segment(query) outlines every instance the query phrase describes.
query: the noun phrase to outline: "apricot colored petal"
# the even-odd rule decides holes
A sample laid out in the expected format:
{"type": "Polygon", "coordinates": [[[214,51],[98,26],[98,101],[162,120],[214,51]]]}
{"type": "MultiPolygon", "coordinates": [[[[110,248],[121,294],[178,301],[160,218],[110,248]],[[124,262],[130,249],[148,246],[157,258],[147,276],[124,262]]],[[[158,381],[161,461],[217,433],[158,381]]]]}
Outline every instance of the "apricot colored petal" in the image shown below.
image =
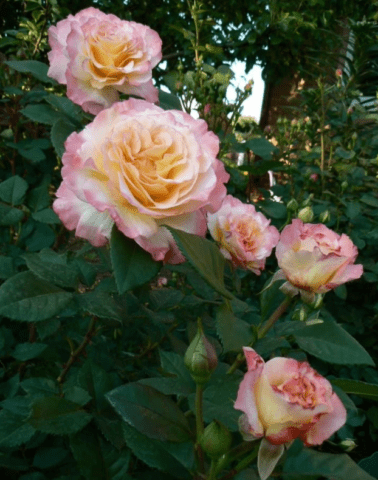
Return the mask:
{"type": "Polygon", "coordinates": [[[304,439],[305,443],[308,445],[320,445],[323,441],[327,439],[344,425],[346,421],[346,409],[337,395],[334,392],[331,398],[331,403],[333,410],[329,413],[321,415],[319,419],[308,432],[304,439]]]}

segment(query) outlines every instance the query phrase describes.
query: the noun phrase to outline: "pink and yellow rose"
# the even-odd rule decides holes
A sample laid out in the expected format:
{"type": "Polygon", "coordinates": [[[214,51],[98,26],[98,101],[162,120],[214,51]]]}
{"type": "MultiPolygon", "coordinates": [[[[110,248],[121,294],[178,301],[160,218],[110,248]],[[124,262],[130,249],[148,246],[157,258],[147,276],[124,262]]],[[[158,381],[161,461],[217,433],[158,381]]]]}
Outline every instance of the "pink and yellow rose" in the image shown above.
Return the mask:
{"type": "Polygon", "coordinates": [[[84,110],[95,115],[119,100],[119,92],[140,96],[151,102],[158,102],[158,92],[152,83],[152,70],[162,58],[161,48],[162,42],[158,34],[147,26],[135,22],[123,21],[111,14],[107,15],[95,8],[91,7],[81,11],[74,16],[70,15],[55,26],[49,28],[49,43],[52,50],[48,54],[50,65],[48,75],[63,84],[67,84],[67,96],[75,103],[82,106],[84,110]]]}
{"type": "Polygon", "coordinates": [[[251,347],[244,347],[248,370],[240,385],[234,408],[243,412],[239,422],[241,432],[245,440],[251,440],[264,437],[260,449],[258,463],[260,475],[263,479],[268,477],[284,451],[284,444],[300,437],[306,446],[319,445],[344,425],[346,421],[346,410],[339,398],[333,391],[329,381],[316,372],[307,362],[299,362],[290,358],[277,357],[265,362],[251,347]]]}
{"type": "Polygon", "coordinates": [[[186,113],[174,110],[166,111],[143,100],[129,99],[99,113],[92,123],[88,124],[82,132],[71,134],[66,141],[62,172],[63,181],[57,192],[53,208],[67,228],[76,231],[76,235],[87,239],[95,246],[102,246],[108,241],[114,223],[123,234],[135,240],[141,247],[150,252],[154,259],[172,263],[185,261],[168,230],[162,225],[167,225],[191,233],[204,236],[206,232],[206,211],[217,211],[226,193],[225,183],[229,177],[222,163],[216,158],[219,148],[219,141],[215,134],[207,130],[207,123],[202,120],[196,120],[186,113]]]}
{"type": "Polygon", "coordinates": [[[262,213],[257,212],[254,206],[250,204],[245,204],[230,195],[228,195],[224,200],[221,207],[216,213],[207,215],[209,231],[216,242],[218,242],[222,254],[236,266],[242,268],[251,270],[258,276],[265,267],[266,258],[271,254],[272,250],[279,241],[279,231],[273,226],[269,226],[270,222],[262,213]]]}
{"type": "Polygon", "coordinates": [[[348,281],[361,277],[363,270],[362,265],[354,265],[358,252],[357,248],[346,234],[340,236],[322,224],[304,224],[300,219],[294,219],[291,224],[285,227],[281,233],[280,240],[276,248],[276,255],[280,269],[275,275],[274,280],[283,279],[288,280],[281,288],[286,294],[293,295],[300,293],[306,298],[310,299],[317,293],[325,293],[348,281]]]}

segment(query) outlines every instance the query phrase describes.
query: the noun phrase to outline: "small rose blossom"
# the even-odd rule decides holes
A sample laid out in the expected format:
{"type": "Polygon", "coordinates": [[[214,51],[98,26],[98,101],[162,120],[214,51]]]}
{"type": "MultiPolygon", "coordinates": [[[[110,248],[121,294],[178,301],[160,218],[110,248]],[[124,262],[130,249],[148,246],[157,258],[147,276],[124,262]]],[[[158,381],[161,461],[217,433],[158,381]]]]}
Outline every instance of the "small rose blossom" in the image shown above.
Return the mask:
{"type": "Polygon", "coordinates": [[[251,347],[243,347],[244,353],[246,358],[248,369],[240,385],[234,408],[243,412],[239,422],[241,433],[246,441],[264,437],[260,447],[258,465],[261,478],[265,480],[270,474],[284,451],[284,445],[299,437],[306,446],[320,445],[346,423],[346,410],[339,398],[333,391],[329,381],[316,372],[307,362],[302,362],[289,358],[277,357],[265,362],[251,347]]]}
{"type": "Polygon", "coordinates": [[[101,246],[107,243],[114,223],[124,235],[135,240],[141,247],[150,252],[155,260],[176,263],[184,261],[170,233],[164,225],[202,236],[207,232],[206,211],[217,211],[226,193],[225,183],[229,177],[222,163],[216,158],[219,148],[219,141],[215,134],[207,130],[207,123],[202,120],[196,120],[184,112],[173,110],[166,111],[143,100],[129,99],[99,113],[94,120],[79,133],[72,133],[66,141],[62,172],[63,181],[56,194],[57,198],[52,206],[68,230],[76,230],[76,235],[87,239],[95,246],[101,246]]]}
{"type": "Polygon", "coordinates": [[[314,182],[318,182],[317,181],[319,177],[319,175],[315,173],[313,173],[310,175],[310,179],[314,182]]]}
{"type": "Polygon", "coordinates": [[[211,112],[211,106],[210,104],[206,104],[204,108],[204,114],[207,115],[211,112]]]}
{"type": "Polygon", "coordinates": [[[67,84],[67,96],[86,111],[95,115],[119,100],[118,92],[140,96],[151,102],[158,102],[158,92],[152,83],[152,68],[156,66],[162,57],[161,47],[162,42],[157,32],[142,24],[122,20],[111,14],[107,15],[95,8],[91,7],[78,12],[75,16],[70,15],[55,26],[49,28],[49,43],[52,50],[48,54],[50,65],[48,75],[62,84],[67,84]]]}
{"type": "Polygon", "coordinates": [[[336,69],[336,73],[335,71],[336,76],[340,78],[340,76],[341,78],[343,73],[341,69],[336,69]]]}
{"type": "Polygon", "coordinates": [[[274,276],[274,280],[283,279],[288,280],[281,288],[286,294],[293,295],[300,293],[310,302],[316,293],[325,293],[350,280],[360,278],[363,272],[363,265],[354,265],[358,252],[357,248],[346,234],[340,236],[322,224],[303,223],[300,219],[294,219],[291,224],[285,227],[281,233],[280,240],[276,248],[276,255],[280,269],[274,276]]]}
{"type": "Polygon", "coordinates": [[[270,222],[262,213],[257,212],[254,206],[250,204],[244,204],[239,200],[229,195],[224,200],[220,209],[214,214],[208,213],[208,226],[210,233],[216,242],[218,242],[222,254],[236,266],[245,269],[252,270],[255,274],[260,275],[261,271],[265,268],[265,259],[270,256],[273,249],[279,241],[279,231],[273,226],[269,226],[270,222]]]}

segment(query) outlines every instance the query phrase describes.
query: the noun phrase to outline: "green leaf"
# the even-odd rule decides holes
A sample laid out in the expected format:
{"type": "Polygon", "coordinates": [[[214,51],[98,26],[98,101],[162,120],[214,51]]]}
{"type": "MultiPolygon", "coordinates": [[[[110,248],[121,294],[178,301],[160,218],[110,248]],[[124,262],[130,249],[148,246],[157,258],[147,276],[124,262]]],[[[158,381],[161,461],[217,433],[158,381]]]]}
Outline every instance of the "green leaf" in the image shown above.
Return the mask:
{"type": "Polygon", "coordinates": [[[108,405],[104,395],[115,387],[113,377],[102,368],[89,359],[88,359],[81,368],[78,374],[78,385],[86,390],[92,398],[97,410],[99,411],[109,406],[108,405]]]}
{"type": "Polygon", "coordinates": [[[37,277],[31,272],[27,271],[18,274],[5,281],[0,288],[0,314],[15,320],[34,322],[48,319],[56,315],[63,310],[72,298],[72,294],[52,285],[48,282],[37,277]]]}
{"type": "Polygon", "coordinates": [[[33,403],[31,416],[28,420],[33,427],[45,433],[59,435],[73,434],[79,431],[87,425],[93,416],[81,409],[81,406],[77,404],[60,397],[49,397],[39,398],[33,403]]]}
{"type": "Polygon", "coordinates": [[[366,471],[361,468],[346,454],[332,454],[319,452],[308,448],[303,448],[299,453],[290,455],[291,451],[289,449],[289,454],[286,459],[283,469],[284,473],[291,475],[300,475],[301,480],[305,477],[323,476],[329,479],[340,480],[352,479],[355,480],[375,480],[366,471]]]}
{"type": "Polygon", "coordinates": [[[348,333],[339,325],[331,321],[324,321],[324,323],[307,326],[306,328],[294,333],[294,337],[300,348],[324,361],[336,364],[353,365],[368,365],[375,366],[374,362],[366,350],[348,333]]]}
{"type": "Polygon", "coordinates": [[[154,261],[150,254],[139,246],[135,241],[125,236],[114,225],[112,232],[110,242],[110,251],[112,264],[119,294],[123,294],[127,291],[140,286],[151,280],[159,271],[161,267],[161,262],[154,261]]]}
{"type": "Polygon", "coordinates": [[[174,478],[180,478],[188,479],[192,478],[175,458],[167,452],[162,443],[147,437],[131,426],[123,422],[122,426],[126,443],[135,455],[139,459],[149,466],[172,474],[174,478]]]}
{"type": "Polygon", "coordinates": [[[25,417],[29,416],[31,408],[31,399],[29,396],[21,395],[17,395],[11,398],[7,398],[1,402],[1,406],[5,409],[15,414],[20,416],[25,417]]]}
{"type": "Polygon", "coordinates": [[[372,207],[378,207],[378,198],[374,196],[371,194],[363,194],[361,198],[358,200],[372,207]]]}
{"type": "Polygon", "coordinates": [[[166,372],[174,375],[182,379],[191,386],[194,385],[193,381],[189,372],[185,365],[183,356],[177,354],[173,352],[169,352],[161,350],[160,352],[161,365],[162,369],[166,372]]]}
{"type": "Polygon", "coordinates": [[[16,360],[23,361],[27,361],[37,357],[46,350],[48,344],[38,343],[30,343],[21,343],[17,345],[12,355],[16,360]]]}
{"type": "Polygon", "coordinates": [[[57,447],[40,447],[37,451],[34,457],[33,462],[33,467],[41,469],[46,469],[51,468],[63,462],[66,458],[69,453],[69,451],[63,448],[57,447]]]}
{"type": "Polygon", "coordinates": [[[259,156],[264,159],[269,160],[272,158],[272,154],[278,152],[278,148],[274,146],[271,142],[264,138],[254,138],[249,140],[244,144],[246,149],[251,150],[254,154],[259,156]]]}
{"type": "Polygon", "coordinates": [[[331,383],[341,388],[345,393],[357,395],[369,399],[374,400],[378,400],[378,385],[374,384],[371,384],[355,380],[349,379],[332,379],[331,383]]]}
{"type": "Polygon", "coordinates": [[[77,297],[80,307],[84,312],[88,312],[92,314],[101,318],[113,319],[119,321],[123,321],[126,317],[126,313],[122,307],[112,295],[106,292],[101,292],[94,291],[82,294],[77,297]]]}
{"type": "Polygon", "coordinates": [[[334,154],[340,158],[348,160],[354,158],[356,154],[356,152],[352,150],[353,151],[348,151],[340,147],[337,147],[334,154]]]}
{"type": "Polygon", "coordinates": [[[258,203],[258,206],[261,211],[267,216],[271,218],[279,219],[283,219],[286,218],[287,213],[287,209],[285,205],[281,203],[274,201],[270,199],[266,199],[258,203]]]}
{"type": "Polygon", "coordinates": [[[359,463],[359,467],[360,466],[367,472],[375,478],[375,479],[378,478],[378,451],[377,451],[370,456],[361,460],[359,463]]]}
{"type": "MultiPolygon", "coordinates": [[[[280,289],[280,288],[284,282],[282,281],[276,281],[272,283],[272,279],[270,278],[266,282],[262,291],[260,294],[261,320],[264,321],[269,318],[269,317],[285,299],[285,295],[280,289]]],[[[293,323],[292,321],[289,326],[293,323]]]]}
{"type": "Polygon", "coordinates": [[[181,379],[169,377],[155,377],[143,379],[138,381],[138,383],[151,387],[166,395],[180,395],[187,396],[195,391],[195,385],[189,386],[189,384],[183,382],[181,379]]]}
{"type": "Polygon", "coordinates": [[[222,342],[223,348],[225,353],[231,351],[241,351],[242,347],[247,345],[252,341],[253,337],[251,326],[246,322],[238,318],[234,315],[231,306],[226,302],[216,308],[216,330],[222,342]]]}
{"type": "Polygon", "coordinates": [[[182,253],[193,267],[210,286],[216,291],[227,298],[232,300],[233,296],[224,286],[224,270],[225,260],[219,250],[213,242],[196,235],[188,233],[165,226],[172,233],[173,237],[182,253]]]}
{"type": "Polygon", "coordinates": [[[159,105],[162,109],[167,110],[182,110],[182,108],[180,100],[177,96],[159,89],[159,105]]]}
{"type": "MultiPolygon", "coordinates": [[[[236,399],[241,380],[240,376],[234,375],[226,375],[221,375],[213,381],[211,385],[206,388],[203,395],[203,413],[205,421],[209,423],[216,419],[223,423],[230,431],[238,431],[238,419],[242,413],[234,408],[234,403],[236,399]]],[[[195,396],[194,394],[189,397],[189,405],[193,412],[195,412],[195,396]]]]}
{"type": "Polygon", "coordinates": [[[83,477],[88,480],[127,480],[132,478],[127,475],[130,459],[130,451],[124,449],[120,451],[116,450],[112,445],[102,439],[97,433],[96,429],[89,424],[87,427],[70,438],[70,447],[83,477]]]}
{"type": "Polygon", "coordinates": [[[167,288],[163,288],[161,289],[157,289],[150,292],[149,298],[149,302],[152,309],[157,310],[167,310],[174,307],[179,305],[181,301],[184,297],[184,294],[178,290],[167,288]]]}
{"type": "Polygon", "coordinates": [[[58,112],[49,105],[43,104],[31,104],[22,109],[21,112],[23,115],[34,122],[41,123],[49,125],[53,125],[62,117],[62,113],[58,112]]]}
{"type": "Polygon", "coordinates": [[[47,65],[41,62],[33,60],[25,60],[21,61],[8,61],[4,62],[4,63],[18,72],[31,74],[33,76],[37,79],[45,83],[49,83],[55,85],[57,84],[55,80],[47,76],[48,69],[47,65]]]}
{"type": "Polygon", "coordinates": [[[61,222],[59,218],[55,212],[50,208],[45,208],[45,209],[32,213],[32,218],[37,221],[44,223],[51,224],[60,224],[61,222]]]}
{"type": "Polygon", "coordinates": [[[16,224],[22,220],[24,216],[24,212],[16,208],[13,208],[7,205],[0,205],[0,226],[7,226],[14,225],[16,224]]]}
{"type": "Polygon", "coordinates": [[[58,393],[58,389],[53,380],[42,377],[34,377],[29,379],[23,380],[20,385],[28,394],[32,396],[37,398],[42,397],[51,396],[58,393]]]}
{"type": "Polygon", "coordinates": [[[109,407],[109,409],[98,414],[94,414],[94,419],[97,426],[107,440],[111,443],[119,450],[125,446],[125,442],[122,429],[122,424],[124,423],[114,411],[109,407]]]}
{"type": "Polygon", "coordinates": [[[121,415],[122,419],[150,438],[175,442],[183,442],[189,440],[190,436],[189,427],[186,417],[174,402],[169,398],[151,387],[137,383],[129,383],[118,388],[107,394],[106,398],[116,411],[121,415]]]}
{"type": "Polygon", "coordinates": [[[177,395],[188,395],[191,393],[195,392],[195,384],[189,372],[185,366],[183,356],[177,354],[173,352],[160,351],[161,364],[162,370],[168,374],[174,375],[174,377],[159,377],[143,379],[138,382],[139,383],[153,387],[166,395],[176,394],[177,395]]]}
{"type": "Polygon", "coordinates": [[[12,257],[9,257],[0,255],[0,279],[5,280],[3,279],[7,279],[11,277],[15,274],[15,269],[12,257]]]}
{"type": "Polygon", "coordinates": [[[64,144],[67,138],[75,131],[76,127],[70,122],[64,118],[58,118],[53,125],[51,131],[51,141],[58,156],[62,157],[65,151],[65,147],[64,144]]]}
{"type": "Polygon", "coordinates": [[[15,175],[0,183],[0,200],[1,200],[12,205],[18,205],[21,203],[24,196],[28,188],[28,183],[23,179],[17,175],[15,175]]]}
{"type": "Polygon", "coordinates": [[[5,469],[17,471],[25,471],[29,469],[29,465],[27,461],[25,459],[16,457],[16,456],[11,455],[10,456],[8,452],[6,454],[2,453],[0,453],[0,468],[5,469]]]}
{"type": "Polygon", "coordinates": [[[67,261],[65,257],[49,249],[44,249],[38,253],[28,253],[23,255],[24,258],[29,269],[38,277],[50,283],[61,287],[76,288],[78,281],[78,273],[76,267],[67,265],[67,261]]]}
{"type": "Polygon", "coordinates": [[[90,402],[92,398],[86,390],[80,387],[76,386],[67,386],[67,384],[65,384],[64,389],[64,397],[65,399],[77,404],[81,406],[83,406],[90,402]]]}
{"type": "Polygon", "coordinates": [[[16,447],[30,440],[30,438],[35,434],[35,429],[29,424],[25,422],[25,417],[15,414],[5,409],[0,412],[0,446],[8,448],[16,447]]]}

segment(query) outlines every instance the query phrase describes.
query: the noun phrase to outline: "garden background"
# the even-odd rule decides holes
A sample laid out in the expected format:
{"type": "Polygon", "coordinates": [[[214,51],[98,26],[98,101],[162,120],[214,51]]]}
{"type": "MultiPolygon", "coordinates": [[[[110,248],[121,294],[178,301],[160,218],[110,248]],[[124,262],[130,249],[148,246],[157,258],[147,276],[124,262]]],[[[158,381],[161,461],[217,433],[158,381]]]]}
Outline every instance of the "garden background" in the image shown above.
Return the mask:
{"type": "Polygon", "coordinates": [[[245,369],[242,347],[250,345],[266,360],[284,356],[307,362],[330,382],[347,410],[347,423],[319,447],[307,448],[297,439],[286,452],[269,478],[284,479],[378,479],[378,396],[377,347],[378,303],[378,119],[376,103],[378,83],[378,1],[310,0],[306,2],[262,0],[194,1],[166,0],[105,1],[1,0],[0,71],[2,97],[0,107],[0,472],[4,478],[25,480],[66,479],[223,479],[259,479],[255,464],[259,444],[242,440],[238,425],[239,411],[233,407],[245,369]],[[298,296],[276,314],[285,297],[281,281],[270,283],[277,268],[276,258],[269,258],[260,276],[225,262],[208,234],[208,241],[172,231],[186,262],[176,265],[159,263],[133,241],[114,229],[109,245],[96,247],[66,229],[51,206],[60,183],[64,142],[72,132],[80,132],[94,117],[67,99],[65,86],[48,77],[48,29],[59,21],[90,6],[117,17],[150,26],[163,41],[163,60],[152,72],[162,109],[194,110],[221,140],[219,156],[230,176],[226,192],[261,211],[280,232],[296,217],[348,235],[359,250],[358,263],[363,265],[363,276],[307,303],[298,296]],[[208,446],[198,430],[198,390],[183,360],[200,323],[219,361],[208,383],[201,387],[202,422],[218,430],[209,443],[222,444],[218,455],[207,454],[208,446]],[[261,64],[266,87],[260,124],[239,112],[254,85],[239,86],[235,102],[227,101],[227,87],[233,82],[232,63],[236,60],[246,62],[246,71],[261,64]],[[273,318],[274,326],[262,334],[262,325],[273,318]]]}

